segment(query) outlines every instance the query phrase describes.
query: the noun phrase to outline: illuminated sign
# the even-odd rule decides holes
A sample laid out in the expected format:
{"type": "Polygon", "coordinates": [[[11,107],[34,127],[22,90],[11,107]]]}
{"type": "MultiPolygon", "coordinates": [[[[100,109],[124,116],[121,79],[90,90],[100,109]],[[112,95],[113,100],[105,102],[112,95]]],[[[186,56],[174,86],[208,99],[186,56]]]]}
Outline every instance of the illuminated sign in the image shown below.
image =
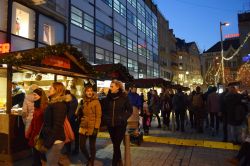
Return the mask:
{"type": "Polygon", "coordinates": [[[8,43],[2,43],[4,44],[0,44],[0,53],[8,53],[10,50],[10,44],[8,43]]]}
{"type": "Polygon", "coordinates": [[[243,57],[242,56],[242,61],[245,62],[246,62],[250,61],[250,54],[247,55],[243,57]]]}
{"type": "Polygon", "coordinates": [[[70,69],[71,68],[70,64],[70,60],[67,59],[62,57],[56,56],[52,56],[50,57],[46,57],[46,58],[42,60],[42,64],[50,66],[59,67],[67,69],[70,69]]]}
{"type": "Polygon", "coordinates": [[[239,37],[239,36],[238,32],[237,34],[228,34],[223,37],[227,38],[232,38],[239,37]]]}

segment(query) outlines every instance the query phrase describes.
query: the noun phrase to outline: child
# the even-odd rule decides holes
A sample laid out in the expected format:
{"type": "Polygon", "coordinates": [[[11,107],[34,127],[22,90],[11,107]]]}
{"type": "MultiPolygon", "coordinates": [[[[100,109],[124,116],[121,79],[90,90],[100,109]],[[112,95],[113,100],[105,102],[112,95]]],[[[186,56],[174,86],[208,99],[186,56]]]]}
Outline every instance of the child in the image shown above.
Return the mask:
{"type": "Polygon", "coordinates": [[[150,113],[148,108],[148,104],[147,101],[144,101],[143,106],[143,123],[144,135],[148,135],[149,133],[150,119],[150,113]]]}

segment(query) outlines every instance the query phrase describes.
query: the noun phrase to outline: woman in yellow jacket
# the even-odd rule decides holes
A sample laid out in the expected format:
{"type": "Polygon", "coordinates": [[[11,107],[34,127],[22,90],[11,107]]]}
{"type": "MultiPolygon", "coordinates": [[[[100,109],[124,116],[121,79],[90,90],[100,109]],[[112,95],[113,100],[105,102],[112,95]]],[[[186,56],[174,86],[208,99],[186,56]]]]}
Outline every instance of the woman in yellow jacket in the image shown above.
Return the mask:
{"type": "Polygon", "coordinates": [[[94,93],[93,89],[91,86],[87,86],[84,91],[83,107],[82,111],[82,115],[83,115],[81,119],[79,131],[80,143],[80,148],[83,154],[88,160],[87,166],[94,166],[94,163],[96,151],[96,141],[98,130],[100,126],[102,113],[101,108],[101,106],[96,93],[94,93]],[[89,138],[90,152],[90,157],[88,151],[86,147],[86,142],[87,138],[89,138]]]}

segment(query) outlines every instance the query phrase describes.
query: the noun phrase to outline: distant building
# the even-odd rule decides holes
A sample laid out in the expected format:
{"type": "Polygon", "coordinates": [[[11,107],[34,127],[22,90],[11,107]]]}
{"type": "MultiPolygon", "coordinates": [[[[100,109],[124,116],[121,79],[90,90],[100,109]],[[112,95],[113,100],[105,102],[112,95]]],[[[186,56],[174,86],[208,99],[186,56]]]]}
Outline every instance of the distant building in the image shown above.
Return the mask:
{"type": "MultiPolygon", "coordinates": [[[[170,43],[173,42],[172,46],[173,44],[175,47],[175,42],[176,42],[174,37],[172,33],[172,39],[171,36],[169,28],[169,23],[159,11],[158,12],[158,33],[159,37],[158,41],[159,51],[159,57],[160,73],[160,77],[169,80],[171,80],[173,75],[171,68],[171,51],[170,51],[172,48],[170,43]],[[173,39],[175,40],[172,40],[173,39]]],[[[176,48],[174,47],[173,49],[175,50],[176,48]]]]}
{"type": "Polygon", "coordinates": [[[179,84],[190,87],[202,84],[201,68],[200,55],[198,48],[195,42],[186,43],[185,40],[180,40],[182,39],[177,38],[176,47],[177,58],[175,62],[174,62],[179,67],[174,67],[174,76],[173,81],[179,84]]]}
{"type": "MultiPolygon", "coordinates": [[[[222,80],[221,59],[221,45],[220,41],[219,41],[210,48],[202,53],[201,60],[202,58],[202,75],[205,83],[209,85],[210,84],[216,84],[223,81],[222,80]]],[[[225,79],[226,83],[231,82],[235,80],[237,75],[237,70],[240,65],[239,61],[238,60],[239,54],[232,59],[230,60],[224,60],[224,65],[225,79]]],[[[224,57],[231,57],[238,48],[240,44],[239,41],[239,37],[234,37],[236,38],[229,38],[224,40],[223,43],[224,57]]]]}

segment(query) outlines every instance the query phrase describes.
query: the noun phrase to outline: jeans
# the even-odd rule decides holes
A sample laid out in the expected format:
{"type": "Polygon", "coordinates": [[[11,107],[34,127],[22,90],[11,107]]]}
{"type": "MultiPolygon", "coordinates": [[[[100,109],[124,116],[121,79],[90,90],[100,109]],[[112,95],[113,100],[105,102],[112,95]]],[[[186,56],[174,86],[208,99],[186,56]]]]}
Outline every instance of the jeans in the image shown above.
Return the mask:
{"type": "Polygon", "coordinates": [[[90,136],[79,134],[80,136],[79,135],[80,141],[80,148],[83,154],[86,158],[88,161],[89,159],[93,161],[95,160],[96,150],[96,141],[97,135],[92,135],[90,136]],[[90,156],[91,155],[90,157],[89,154],[89,153],[87,149],[86,144],[87,138],[89,138],[90,156]]]}
{"type": "Polygon", "coordinates": [[[240,125],[237,126],[233,125],[229,125],[230,137],[232,141],[233,142],[238,143],[242,140],[240,138],[241,134],[241,130],[242,126],[240,125]]]}
{"type": "Polygon", "coordinates": [[[215,127],[214,126],[214,122],[216,125],[216,132],[220,131],[219,130],[219,119],[218,112],[210,112],[210,127],[214,129],[215,127]]]}
{"type": "Polygon", "coordinates": [[[171,111],[169,110],[164,110],[163,112],[162,110],[163,122],[164,126],[169,127],[170,121],[170,115],[171,111]]]}
{"type": "Polygon", "coordinates": [[[181,131],[184,131],[184,127],[185,113],[186,113],[185,109],[183,110],[175,110],[176,119],[177,129],[178,131],[181,126],[181,131]]]}
{"type": "Polygon", "coordinates": [[[61,149],[62,149],[64,145],[63,141],[62,143],[54,144],[53,145],[47,152],[46,155],[47,160],[47,164],[45,165],[50,166],[57,166],[59,161],[59,158],[61,154],[61,149]]]}
{"type": "Polygon", "coordinates": [[[118,164],[122,158],[121,155],[121,153],[120,146],[125,134],[126,130],[126,125],[118,125],[120,126],[108,127],[108,130],[111,138],[111,140],[113,144],[113,155],[112,166],[118,166],[118,164]]]}

